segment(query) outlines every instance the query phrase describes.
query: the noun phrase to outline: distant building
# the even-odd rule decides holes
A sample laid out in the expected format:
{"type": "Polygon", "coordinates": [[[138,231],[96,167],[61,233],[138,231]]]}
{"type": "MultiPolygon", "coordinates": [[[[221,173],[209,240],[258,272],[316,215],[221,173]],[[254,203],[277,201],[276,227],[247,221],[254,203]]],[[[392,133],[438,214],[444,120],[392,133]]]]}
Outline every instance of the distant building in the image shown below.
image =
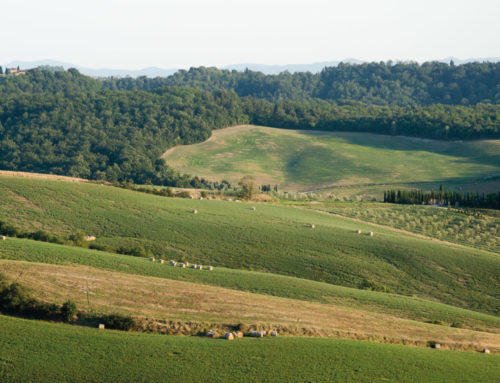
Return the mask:
{"type": "Polygon", "coordinates": [[[29,70],[29,69],[22,70],[15,68],[6,68],[5,73],[5,74],[16,75],[22,75],[26,74],[29,70]]]}

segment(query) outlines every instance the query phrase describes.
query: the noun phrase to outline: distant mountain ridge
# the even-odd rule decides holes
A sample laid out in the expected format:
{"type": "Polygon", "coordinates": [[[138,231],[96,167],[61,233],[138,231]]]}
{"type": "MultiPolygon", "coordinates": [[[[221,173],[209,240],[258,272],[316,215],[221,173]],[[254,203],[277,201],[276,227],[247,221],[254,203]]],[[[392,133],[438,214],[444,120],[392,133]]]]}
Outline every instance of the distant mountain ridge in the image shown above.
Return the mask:
{"type": "MultiPolygon", "coordinates": [[[[42,66],[62,67],[66,70],[70,68],[76,68],[83,74],[94,77],[110,77],[115,76],[124,77],[128,76],[135,77],[145,76],[150,78],[170,76],[180,69],[167,69],[156,67],[148,67],[136,70],[105,68],[89,68],[65,62],[55,60],[45,59],[46,60],[28,61],[11,61],[3,67],[14,68],[18,66],[22,69],[27,69],[42,66]]],[[[218,67],[221,69],[243,71],[247,69],[264,73],[265,74],[277,74],[287,71],[292,73],[299,72],[304,72],[319,73],[323,68],[327,67],[336,66],[340,63],[362,64],[368,61],[351,58],[338,61],[330,61],[318,62],[310,64],[295,64],[275,65],[269,64],[247,63],[234,64],[218,67]]],[[[473,62],[500,62],[500,57],[479,58],[461,59],[453,57],[450,57],[439,60],[431,60],[435,61],[448,63],[452,61],[457,65],[473,62]]]]}

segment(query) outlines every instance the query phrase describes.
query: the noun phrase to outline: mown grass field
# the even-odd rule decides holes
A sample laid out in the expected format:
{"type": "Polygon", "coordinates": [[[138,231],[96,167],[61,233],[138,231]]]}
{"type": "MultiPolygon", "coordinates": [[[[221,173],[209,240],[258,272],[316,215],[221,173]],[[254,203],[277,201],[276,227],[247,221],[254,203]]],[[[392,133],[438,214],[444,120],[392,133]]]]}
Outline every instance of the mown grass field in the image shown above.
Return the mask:
{"type": "Polygon", "coordinates": [[[478,311],[498,314],[500,307],[500,258],[494,253],[433,242],[313,211],[269,204],[257,204],[257,211],[251,211],[250,204],[223,201],[189,200],[164,198],[105,186],[78,183],[70,184],[58,181],[0,178],[0,219],[27,229],[35,230],[41,228],[54,234],[68,235],[77,230],[98,236],[96,242],[116,249],[122,246],[141,245],[166,258],[185,259],[194,263],[210,264],[236,269],[263,271],[292,276],[349,287],[360,288],[369,280],[377,286],[402,295],[412,295],[478,311]],[[354,234],[356,228],[377,233],[373,237],[354,234]],[[309,223],[315,223],[316,229],[307,228],[309,223]],[[192,208],[199,210],[197,216],[191,213],[192,208]]]}
{"type": "Polygon", "coordinates": [[[336,202],[331,203],[327,202],[313,203],[285,202],[307,208],[337,214],[366,222],[371,222],[442,240],[500,253],[500,213],[494,210],[473,211],[473,210],[450,209],[438,207],[415,205],[405,205],[374,203],[336,202]]]}
{"type": "Polygon", "coordinates": [[[32,296],[48,303],[61,303],[69,299],[76,303],[82,312],[129,315],[140,320],[142,328],[169,333],[191,335],[202,333],[214,328],[219,330],[225,326],[251,328],[278,329],[282,335],[298,335],[351,338],[412,345],[426,347],[429,341],[435,341],[450,349],[480,351],[485,348],[500,352],[500,319],[463,310],[455,310],[443,305],[434,305],[420,301],[420,306],[429,313],[437,315],[444,312],[450,316],[457,312],[452,325],[439,321],[432,323],[407,319],[403,317],[415,315],[410,304],[396,316],[389,313],[397,301],[397,297],[385,297],[389,302],[386,310],[380,305],[374,309],[367,304],[356,306],[347,300],[338,299],[335,303],[326,304],[239,291],[197,283],[119,273],[81,265],[67,266],[8,261],[0,261],[0,268],[7,279],[15,280],[31,290],[32,296]],[[464,319],[469,325],[469,329],[456,328],[458,318],[464,319]],[[165,324],[174,322],[180,325],[172,326],[165,324]]]}
{"type": "Polygon", "coordinates": [[[137,382],[164,381],[187,382],[269,382],[273,381],[292,382],[496,382],[500,373],[500,356],[474,353],[426,349],[348,340],[282,337],[259,339],[244,339],[232,342],[195,337],[179,337],[110,331],[24,320],[0,315],[0,381],[73,382],[137,382]]]}
{"type": "Polygon", "coordinates": [[[456,184],[459,180],[464,186],[472,180],[483,180],[500,175],[500,140],[461,142],[439,141],[406,137],[396,137],[363,133],[298,131],[252,126],[240,126],[214,131],[211,138],[203,143],[172,148],[164,156],[168,164],[183,172],[216,180],[226,179],[235,183],[244,175],[254,175],[258,184],[278,184],[282,190],[296,190],[307,191],[336,186],[364,186],[370,188],[375,184],[393,185],[397,184],[435,182],[456,184]]]}
{"type": "MultiPolygon", "coordinates": [[[[37,278],[41,262],[50,265],[78,266],[83,268],[74,282],[69,284],[75,291],[72,297],[76,300],[84,300],[84,308],[91,309],[86,305],[87,291],[98,299],[104,288],[94,287],[94,274],[98,273],[95,269],[141,276],[146,276],[213,286],[265,295],[338,306],[343,308],[358,309],[423,322],[441,322],[445,327],[458,323],[464,328],[495,332],[500,330],[500,318],[493,316],[417,298],[338,286],[309,280],[273,274],[223,268],[219,267],[210,272],[192,270],[153,263],[145,259],[78,248],[20,239],[8,239],[1,243],[0,258],[10,261],[26,261],[33,265],[0,262],[5,273],[23,283],[28,283],[41,298],[48,298],[44,295],[48,284],[56,282],[57,278],[51,274],[61,277],[56,268],[48,268],[45,277],[37,278]]],[[[62,281],[52,286],[53,293],[48,300],[64,301],[67,288],[62,281]]],[[[122,274],[121,279],[129,278],[122,274]]],[[[76,272],[69,272],[70,277],[76,272]]]]}

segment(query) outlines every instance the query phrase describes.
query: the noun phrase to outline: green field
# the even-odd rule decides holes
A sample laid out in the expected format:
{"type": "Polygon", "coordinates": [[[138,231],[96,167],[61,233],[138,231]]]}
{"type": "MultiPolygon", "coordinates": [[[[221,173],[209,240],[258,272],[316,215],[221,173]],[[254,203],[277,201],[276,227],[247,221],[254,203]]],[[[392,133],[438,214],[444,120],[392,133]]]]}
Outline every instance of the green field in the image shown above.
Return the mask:
{"type": "MultiPolygon", "coordinates": [[[[218,266],[213,272],[200,272],[189,269],[177,268],[150,262],[146,259],[79,248],[20,239],[8,239],[0,244],[0,259],[59,265],[72,265],[89,266],[102,270],[142,276],[156,277],[205,285],[215,286],[265,295],[338,306],[390,315],[399,318],[415,320],[421,322],[436,322],[448,327],[455,323],[460,323],[461,327],[485,331],[500,332],[500,318],[494,316],[417,298],[338,286],[304,279],[273,274],[223,268],[218,266]]],[[[42,283],[38,286],[32,286],[36,294],[45,297],[42,283]]],[[[26,270],[26,275],[19,276],[19,272],[12,273],[22,283],[30,272],[26,270]]],[[[84,276],[93,275],[92,270],[81,270],[84,276]]],[[[85,300],[85,294],[80,291],[80,299],[85,300]]],[[[9,270],[9,264],[2,264],[5,270],[9,270]]]]}
{"type": "MultiPolygon", "coordinates": [[[[278,184],[282,190],[298,190],[307,191],[341,186],[371,188],[379,184],[388,185],[417,185],[427,183],[449,183],[456,187],[465,186],[474,181],[483,182],[487,179],[500,176],[500,140],[478,141],[441,141],[404,137],[398,137],[361,133],[317,132],[298,131],[251,126],[225,128],[214,132],[208,141],[198,144],[177,147],[169,150],[164,157],[168,164],[183,172],[216,180],[226,179],[235,183],[244,175],[254,175],[258,184],[278,184]]],[[[377,196],[381,192],[375,188],[377,196]]]]}
{"type": "Polygon", "coordinates": [[[318,211],[322,211],[340,215],[365,222],[371,222],[442,240],[500,253],[500,213],[494,210],[472,211],[474,210],[449,209],[440,207],[413,205],[406,205],[375,203],[338,202],[304,203],[287,201],[287,203],[318,211]]]}
{"type": "MultiPolygon", "coordinates": [[[[442,210],[400,210],[380,204],[328,203],[256,203],[168,198],[103,185],[0,176],[0,220],[27,231],[42,230],[65,239],[78,231],[98,237],[94,244],[116,251],[120,248],[142,247],[159,257],[216,266],[213,272],[185,269],[154,263],[144,258],[83,248],[10,237],[0,243],[0,270],[7,280],[17,280],[31,291],[33,297],[56,305],[71,298],[84,313],[119,313],[135,317],[146,331],[159,331],[169,321],[195,329],[242,325],[279,329],[285,334],[307,337],[249,338],[232,342],[195,336],[174,336],[116,332],[0,316],[0,381],[256,381],[354,381],[435,382],[450,381],[494,381],[500,372],[497,355],[486,355],[469,351],[490,348],[495,354],[500,348],[500,259],[497,253],[478,248],[479,242],[470,241],[466,247],[411,236],[394,230],[326,214],[337,213],[398,227],[399,214],[432,227],[433,220],[460,225],[456,217],[442,210]],[[431,341],[440,342],[444,347],[469,352],[423,349],[431,341]],[[374,237],[354,233],[358,229],[375,232],[374,237]]],[[[466,221],[473,229],[482,222],[466,221]]],[[[496,230],[494,219],[486,228],[496,230]]]]}
{"type": "Polygon", "coordinates": [[[178,260],[184,258],[193,263],[211,264],[236,269],[253,270],[293,276],[342,286],[360,288],[369,280],[378,288],[404,295],[412,295],[482,312],[499,314],[500,306],[498,276],[500,272],[500,260],[497,254],[470,248],[457,247],[412,237],[386,229],[378,228],[317,212],[292,207],[269,204],[257,204],[257,211],[251,211],[250,204],[221,201],[206,201],[165,198],[104,186],[89,184],[73,184],[57,181],[21,179],[0,177],[0,219],[30,230],[42,229],[55,234],[68,235],[77,230],[98,236],[97,243],[116,249],[125,246],[143,246],[164,257],[178,260]],[[354,234],[356,228],[377,233],[373,237],[354,234]],[[191,213],[192,208],[199,210],[197,216],[191,213]],[[310,223],[315,223],[316,229],[307,228],[310,223]]]}
{"type": "Polygon", "coordinates": [[[356,341],[306,338],[287,338],[245,339],[231,342],[194,337],[178,337],[104,331],[11,318],[0,315],[0,327],[2,332],[0,338],[0,379],[5,382],[17,381],[53,382],[58,381],[79,382],[102,381],[138,382],[165,381],[188,382],[233,382],[237,381],[254,382],[339,382],[496,382],[500,373],[500,357],[496,355],[486,355],[453,351],[442,351],[356,341]]]}

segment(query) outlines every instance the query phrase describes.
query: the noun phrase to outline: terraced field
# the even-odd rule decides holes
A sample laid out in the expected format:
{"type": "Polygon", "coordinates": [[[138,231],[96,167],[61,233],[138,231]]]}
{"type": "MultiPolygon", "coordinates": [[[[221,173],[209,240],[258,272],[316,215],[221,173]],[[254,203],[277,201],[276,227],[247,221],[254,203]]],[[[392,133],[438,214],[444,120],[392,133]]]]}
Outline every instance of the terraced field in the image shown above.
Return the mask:
{"type": "MultiPolygon", "coordinates": [[[[422,185],[440,183],[466,188],[472,182],[482,184],[474,186],[488,188],[488,180],[500,176],[500,140],[456,142],[355,133],[298,131],[252,126],[238,126],[214,131],[211,138],[203,143],[176,147],[168,150],[164,156],[168,164],[183,172],[215,180],[227,179],[235,184],[244,175],[253,175],[258,184],[278,184],[282,190],[310,191],[320,189],[341,193],[348,189],[362,189],[378,196],[384,191],[376,185],[422,185]]],[[[363,191],[355,190],[359,195],[363,191]]]]}

